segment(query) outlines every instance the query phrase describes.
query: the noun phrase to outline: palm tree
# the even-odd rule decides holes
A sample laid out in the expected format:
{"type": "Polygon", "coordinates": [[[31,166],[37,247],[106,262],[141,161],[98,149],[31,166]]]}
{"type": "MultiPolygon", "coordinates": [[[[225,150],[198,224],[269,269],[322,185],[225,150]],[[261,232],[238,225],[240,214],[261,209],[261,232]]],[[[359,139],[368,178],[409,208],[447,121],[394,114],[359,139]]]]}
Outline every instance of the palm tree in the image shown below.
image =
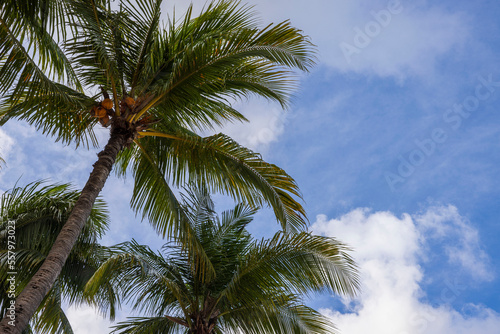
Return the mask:
{"type": "MultiPolygon", "coordinates": [[[[300,197],[295,181],[279,167],[265,162],[259,155],[241,146],[223,134],[202,138],[195,131],[232,121],[246,120],[243,116],[231,106],[231,101],[255,94],[279,102],[285,107],[294,82],[290,69],[307,70],[313,63],[313,49],[307,37],[286,22],[261,28],[257,26],[255,14],[246,6],[224,0],[208,5],[198,17],[193,18],[191,6],[182,20],[173,20],[164,28],[160,20],[161,0],[120,1],[119,10],[112,10],[109,0],[73,0],[64,3],[73,36],[64,43],[65,54],[73,65],[75,76],[65,75],[59,80],[51,80],[36,68],[20,74],[14,59],[3,56],[0,71],[6,71],[19,82],[1,101],[0,114],[3,122],[13,117],[24,120],[61,141],[87,145],[96,141],[93,129],[97,122],[111,129],[109,141],[101,153],[74,209],[42,266],[17,299],[16,327],[8,326],[6,317],[0,325],[3,333],[20,333],[55,281],[91,210],[116,160],[119,174],[131,169],[135,177],[132,206],[151,222],[162,235],[171,234],[190,239],[193,233],[179,206],[170,185],[178,186],[190,181],[255,205],[267,204],[272,207],[283,228],[293,231],[305,227],[305,212],[295,197],[300,197]]],[[[187,244],[201,248],[192,242],[187,244]]]]}
{"type": "MultiPolygon", "coordinates": [[[[11,301],[26,285],[44,261],[53,243],[66,220],[80,193],[70,190],[68,185],[49,185],[41,186],[41,182],[35,182],[23,187],[17,187],[2,195],[0,203],[0,311],[2,315],[8,313],[11,301]]],[[[97,239],[101,237],[108,225],[108,214],[103,201],[97,200],[86,224],[59,276],[30,323],[29,332],[34,331],[40,333],[72,333],[71,326],[61,306],[63,298],[71,304],[85,302],[83,295],[84,286],[102,262],[102,247],[97,244],[97,239]]]]}
{"type": "Polygon", "coordinates": [[[133,318],[116,326],[114,332],[127,333],[191,333],[196,334],[229,333],[332,333],[336,329],[327,319],[302,303],[300,295],[323,291],[344,295],[354,295],[358,287],[358,281],[356,267],[345,246],[334,239],[305,233],[277,233],[271,239],[255,240],[245,229],[256,210],[242,204],[222,214],[220,219],[214,212],[214,206],[205,190],[189,190],[183,205],[195,234],[194,239],[202,247],[207,258],[207,267],[201,267],[197,258],[200,253],[191,253],[183,240],[175,237],[158,253],[133,241],[120,244],[112,248],[110,256],[87,283],[86,292],[105,312],[110,306],[117,307],[121,299],[132,303],[134,309],[146,313],[147,317],[133,318]],[[100,294],[98,289],[103,285],[113,286],[117,294],[112,298],[100,294]]]}

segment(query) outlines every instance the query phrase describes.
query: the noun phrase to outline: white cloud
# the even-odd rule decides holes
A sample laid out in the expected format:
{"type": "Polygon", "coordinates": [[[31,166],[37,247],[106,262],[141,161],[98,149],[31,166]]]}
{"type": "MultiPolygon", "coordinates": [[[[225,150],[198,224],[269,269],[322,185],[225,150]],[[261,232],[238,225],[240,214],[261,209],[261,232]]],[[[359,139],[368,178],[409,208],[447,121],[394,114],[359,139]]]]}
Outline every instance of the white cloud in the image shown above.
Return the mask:
{"type": "Polygon", "coordinates": [[[109,321],[101,316],[92,308],[88,306],[70,306],[65,312],[75,334],[106,334],[110,332],[109,327],[113,324],[109,321]]]}
{"type": "Polygon", "coordinates": [[[7,134],[6,132],[1,129],[0,130],[0,157],[1,157],[5,160],[12,149],[14,145],[14,139],[7,134]]]}
{"type": "Polygon", "coordinates": [[[389,212],[378,212],[372,213],[367,209],[356,209],[338,219],[330,219],[320,214],[312,228],[317,233],[335,237],[351,245],[355,250],[353,254],[360,266],[362,286],[362,293],[353,301],[344,301],[349,312],[343,313],[328,308],[321,311],[330,316],[344,334],[358,334],[371,333],[375,334],[464,333],[497,333],[500,325],[500,315],[482,305],[466,304],[459,310],[452,309],[451,304],[468,288],[454,276],[444,279],[440,292],[437,296],[438,301],[432,305],[424,300],[425,294],[422,288],[422,281],[432,279],[432,273],[426,273],[421,266],[422,259],[429,250],[428,243],[438,240],[451,262],[456,264],[476,282],[493,279],[487,267],[487,256],[480,246],[477,232],[465,218],[460,215],[454,206],[435,206],[418,215],[404,215],[399,218],[389,212]]]}
{"type": "Polygon", "coordinates": [[[333,15],[332,22],[336,22],[330,29],[331,35],[319,34],[317,40],[323,56],[322,61],[336,69],[343,71],[350,71],[403,78],[409,75],[427,75],[432,72],[438,58],[463,43],[467,35],[467,31],[464,21],[463,15],[446,12],[436,7],[424,8],[410,4],[405,1],[391,1],[383,2],[379,1],[368,6],[362,6],[354,1],[347,10],[349,17],[341,21],[336,20],[339,13],[332,8],[333,15]],[[400,4],[391,6],[391,2],[400,4]]]}
{"type": "Polygon", "coordinates": [[[427,239],[439,239],[446,238],[453,241],[445,245],[445,249],[450,261],[459,264],[476,279],[480,280],[489,281],[493,279],[493,274],[488,267],[488,256],[480,247],[478,231],[472,227],[465,218],[460,216],[456,207],[450,206],[446,206],[434,207],[419,215],[415,215],[415,222],[419,228],[427,237],[427,239]]]}
{"type": "Polygon", "coordinates": [[[247,101],[235,103],[234,107],[247,118],[249,122],[227,124],[221,128],[217,128],[215,132],[221,132],[228,135],[234,139],[240,144],[253,150],[261,153],[265,153],[270,144],[276,141],[284,131],[286,119],[291,116],[290,111],[283,111],[278,104],[259,99],[254,98],[247,101]]]}

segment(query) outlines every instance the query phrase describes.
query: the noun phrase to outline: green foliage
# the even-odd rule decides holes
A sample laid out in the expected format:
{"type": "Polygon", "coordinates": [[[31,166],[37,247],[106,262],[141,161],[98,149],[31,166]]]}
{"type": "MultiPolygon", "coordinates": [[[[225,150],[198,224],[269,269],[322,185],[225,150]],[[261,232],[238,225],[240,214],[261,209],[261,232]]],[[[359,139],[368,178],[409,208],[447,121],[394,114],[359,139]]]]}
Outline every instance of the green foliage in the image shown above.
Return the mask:
{"type": "MultiPolygon", "coordinates": [[[[244,201],[257,207],[269,202],[283,228],[288,231],[297,231],[304,227],[305,212],[292,196],[301,196],[296,183],[283,169],[262,160],[261,156],[238,144],[227,136],[220,134],[204,138],[186,131],[178,131],[173,138],[152,137],[144,138],[134,153],[135,158],[132,167],[135,177],[135,184],[132,202],[133,209],[142,210],[157,227],[165,226],[169,218],[173,218],[179,205],[172,196],[167,181],[173,182],[177,187],[188,182],[208,187],[213,191],[227,193],[239,201],[244,201]]],[[[159,230],[163,235],[177,231],[159,230]]]]}
{"type": "Polygon", "coordinates": [[[27,9],[25,2],[6,2],[5,6],[24,8],[21,16],[5,14],[2,33],[5,38],[0,43],[0,87],[6,94],[0,101],[0,124],[12,118],[24,120],[65,143],[97,144],[94,130],[98,120],[89,113],[108,95],[115,106],[108,114],[115,119],[121,117],[135,132],[134,143],[119,156],[117,170],[124,174],[130,166],[136,178],[132,201],[132,206],[150,220],[161,234],[176,233],[189,238],[187,225],[178,209],[178,203],[170,187],[192,182],[232,196],[235,200],[257,205],[271,205],[284,230],[291,231],[303,229],[306,224],[305,212],[299,203],[300,193],[294,180],[280,168],[264,161],[259,155],[239,145],[223,134],[203,138],[195,133],[234,121],[246,121],[245,117],[231,106],[234,101],[257,95],[286,106],[296,85],[295,70],[307,71],[314,63],[314,47],[306,36],[287,21],[260,27],[255,12],[248,6],[230,0],[221,0],[208,4],[198,17],[194,17],[190,6],[184,17],[163,23],[160,19],[161,0],[120,1],[116,10],[111,10],[109,1],[99,0],[39,1],[39,7],[27,9]],[[41,36],[50,37],[52,42],[47,44],[50,51],[42,52],[38,60],[30,58],[40,46],[25,49],[22,40],[38,23],[47,29],[41,36]],[[72,33],[60,34],[61,44],[55,43],[50,32],[63,23],[60,17],[63,13],[72,33]],[[50,12],[43,11],[43,3],[50,7],[50,12]],[[131,98],[133,103],[127,106],[125,100],[131,98]]]}
{"type": "Polygon", "coordinates": [[[110,248],[109,257],[86,285],[86,292],[105,312],[109,307],[116,308],[123,302],[129,302],[134,309],[146,315],[141,318],[132,318],[115,326],[115,332],[126,333],[185,333],[189,329],[194,333],[331,333],[335,331],[334,325],[326,318],[302,303],[301,296],[323,291],[343,295],[354,295],[358,288],[357,270],[346,246],[332,238],[317,236],[304,232],[287,234],[280,232],[270,239],[254,240],[244,227],[252,221],[256,209],[240,203],[233,209],[225,212],[219,217],[214,211],[214,207],[207,191],[190,189],[184,198],[181,208],[190,223],[198,249],[192,252],[193,246],[184,244],[184,240],[173,237],[159,253],[134,241],[123,243],[110,248]],[[113,286],[117,293],[113,300],[98,292],[102,284],[113,286]],[[207,258],[207,266],[201,267],[197,258],[202,254],[207,258]],[[207,331],[201,331],[201,323],[207,331]]]}
{"type": "Polygon", "coordinates": [[[66,142],[73,140],[78,143],[89,140],[96,143],[95,137],[89,126],[88,118],[83,113],[82,97],[88,106],[89,99],[82,92],[82,87],[64,50],[60,44],[66,37],[66,24],[69,17],[67,3],[63,0],[42,0],[38,1],[14,0],[7,0],[0,3],[0,123],[1,125],[13,117],[26,120],[46,133],[66,142]]]}
{"type": "MultiPolygon", "coordinates": [[[[7,279],[10,272],[15,271],[17,287],[15,292],[16,297],[42,264],[79,196],[79,192],[70,189],[69,185],[44,185],[40,182],[35,182],[23,187],[17,187],[3,194],[0,200],[0,280],[1,284],[0,299],[0,314],[4,314],[9,302],[7,279]],[[15,270],[9,269],[9,246],[14,240],[16,259],[15,270]],[[9,221],[15,225],[15,239],[9,239],[9,221]]],[[[97,240],[103,235],[108,225],[108,213],[104,202],[98,200],[94,206],[90,216],[58,279],[43,302],[31,323],[32,329],[38,333],[72,333],[71,327],[61,307],[62,299],[72,304],[84,303],[83,290],[85,285],[102,261],[102,247],[97,244],[97,240]]]]}
{"type": "Polygon", "coordinates": [[[19,0],[5,0],[0,3],[0,95],[3,95],[10,90],[14,96],[18,96],[34,82],[43,87],[52,86],[51,78],[66,83],[77,89],[82,88],[67,57],[59,43],[66,35],[66,20],[68,16],[66,1],[62,0],[41,0],[37,1],[19,0]]]}

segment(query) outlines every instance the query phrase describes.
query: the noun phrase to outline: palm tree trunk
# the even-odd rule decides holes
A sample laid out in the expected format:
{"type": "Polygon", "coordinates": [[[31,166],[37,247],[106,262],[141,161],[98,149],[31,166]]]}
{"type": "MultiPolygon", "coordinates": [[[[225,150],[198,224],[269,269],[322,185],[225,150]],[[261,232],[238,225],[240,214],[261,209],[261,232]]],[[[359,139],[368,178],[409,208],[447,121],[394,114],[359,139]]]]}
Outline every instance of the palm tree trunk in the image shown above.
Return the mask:
{"type": "Polygon", "coordinates": [[[15,302],[15,318],[14,322],[6,315],[0,324],[0,333],[11,334],[21,334],[45,297],[52,287],[82,230],[89,217],[92,208],[97,197],[104,185],[118,154],[125,145],[130,137],[130,132],[112,128],[110,138],[103,151],[98,154],[98,159],[83,190],[68,219],[57,238],[46,259],[40,268],[17,298],[15,302]]]}

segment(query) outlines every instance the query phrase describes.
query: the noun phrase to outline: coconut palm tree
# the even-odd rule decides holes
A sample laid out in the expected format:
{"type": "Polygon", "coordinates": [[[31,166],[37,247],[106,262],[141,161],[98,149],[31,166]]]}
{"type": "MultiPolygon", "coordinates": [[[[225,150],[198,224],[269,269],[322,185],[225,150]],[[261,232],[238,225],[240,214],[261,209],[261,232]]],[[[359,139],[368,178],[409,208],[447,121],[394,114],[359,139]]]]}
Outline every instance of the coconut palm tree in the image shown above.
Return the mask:
{"type": "MultiPolygon", "coordinates": [[[[0,200],[0,314],[9,314],[10,301],[23,289],[44,261],[53,243],[66,220],[79,195],[78,191],[71,190],[67,184],[59,185],[43,185],[38,181],[23,187],[17,187],[3,194],[0,200]]],[[[61,306],[63,299],[72,304],[85,302],[83,295],[84,286],[102,262],[102,247],[97,244],[97,239],[102,236],[108,225],[108,214],[104,203],[98,199],[91,212],[90,216],[64,266],[60,275],[37,311],[28,328],[28,332],[45,333],[72,333],[71,326],[61,306]]]]}
{"type": "MultiPolygon", "coordinates": [[[[231,106],[231,101],[255,94],[279,102],[285,107],[294,82],[290,69],[307,70],[313,63],[313,49],[307,37],[287,22],[258,27],[254,12],[249,7],[228,1],[220,1],[209,5],[194,19],[191,6],[182,20],[171,20],[166,26],[160,22],[161,0],[122,1],[112,10],[109,0],[74,0],[64,2],[72,33],[63,48],[76,76],[64,75],[58,80],[50,80],[43,71],[43,66],[19,73],[15,57],[11,59],[2,54],[1,71],[7,71],[17,82],[0,103],[0,116],[4,122],[11,118],[24,120],[61,141],[87,145],[96,142],[94,128],[97,122],[110,129],[109,141],[101,152],[81,195],[46,260],[16,301],[18,308],[15,327],[7,325],[8,318],[2,321],[0,328],[4,333],[20,333],[56,279],[91,210],[93,204],[116,161],[119,174],[132,169],[135,182],[131,203],[133,208],[150,220],[162,235],[173,234],[189,240],[193,234],[170,187],[190,181],[255,205],[267,204],[272,207],[283,228],[293,231],[305,226],[305,213],[297,198],[301,196],[293,179],[277,166],[267,163],[257,154],[241,146],[223,134],[203,138],[195,132],[231,121],[241,121],[246,119],[231,106]]],[[[187,243],[200,249],[199,244],[187,243]]]]}
{"type": "Polygon", "coordinates": [[[255,240],[245,229],[256,210],[241,204],[217,217],[214,206],[206,191],[190,189],[185,198],[183,208],[195,233],[194,239],[203,249],[208,259],[206,267],[199,266],[198,253],[191,253],[182,239],[174,237],[158,253],[134,241],[123,243],[111,248],[110,256],[87,283],[86,292],[105,312],[110,306],[117,307],[121,300],[130,302],[135,310],[145,313],[147,317],[133,318],[116,326],[114,332],[127,333],[191,333],[195,334],[230,333],[332,333],[336,330],[329,320],[302,303],[301,295],[322,291],[327,291],[342,295],[353,295],[358,287],[356,266],[347,252],[348,248],[334,239],[305,233],[277,233],[271,239],[255,240]],[[113,299],[99,294],[99,289],[102,285],[113,286],[117,292],[113,299]]]}

